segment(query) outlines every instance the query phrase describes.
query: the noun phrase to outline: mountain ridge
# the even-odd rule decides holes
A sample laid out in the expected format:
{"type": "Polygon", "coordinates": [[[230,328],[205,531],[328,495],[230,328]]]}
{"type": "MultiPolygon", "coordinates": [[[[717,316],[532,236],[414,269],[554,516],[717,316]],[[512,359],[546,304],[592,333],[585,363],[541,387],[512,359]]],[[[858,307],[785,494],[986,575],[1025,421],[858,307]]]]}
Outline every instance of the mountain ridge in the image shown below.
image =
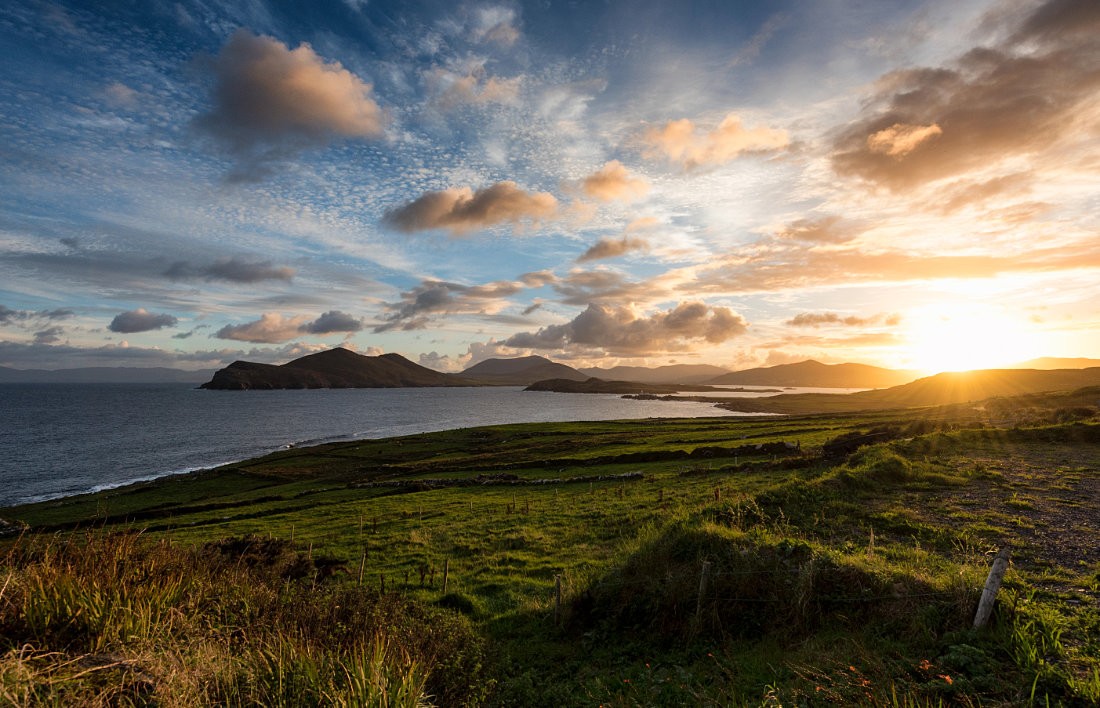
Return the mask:
{"type": "Polygon", "coordinates": [[[749,369],[722,375],[704,382],[708,385],[742,385],[841,388],[887,388],[911,382],[917,378],[917,372],[891,369],[856,363],[824,364],[815,360],[806,360],[801,362],[749,369]]]}

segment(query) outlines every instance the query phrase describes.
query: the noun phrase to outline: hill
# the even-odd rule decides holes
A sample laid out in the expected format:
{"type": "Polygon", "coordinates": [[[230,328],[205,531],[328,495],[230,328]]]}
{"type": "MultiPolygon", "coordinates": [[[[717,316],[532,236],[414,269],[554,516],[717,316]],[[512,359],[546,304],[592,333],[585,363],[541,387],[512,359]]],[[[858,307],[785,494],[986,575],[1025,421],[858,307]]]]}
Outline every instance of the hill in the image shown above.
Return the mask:
{"type": "Polygon", "coordinates": [[[916,377],[915,372],[889,369],[867,365],[850,363],[830,365],[811,360],[797,363],[750,369],[722,375],[704,382],[710,385],[740,385],[845,388],[886,388],[910,382],[916,377]]]}
{"type": "Polygon", "coordinates": [[[730,373],[728,369],[711,365],[694,365],[680,364],[656,367],[620,366],[608,368],[594,367],[579,369],[582,374],[607,380],[620,380],[658,384],[703,384],[717,377],[730,373]]]}
{"type": "Polygon", "coordinates": [[[52,370],[36,369],[23,370],[5,367],[0,367],[0,383],[199,383],[210,378],[213,372],[209,370],[190,371],[163,367],[87,367],[52,370]]]}
{"type": "Polygon", "coordinates": [[[719,407],[735,411],[787,414],[804,413],[846,412],[946,405],[974,402],[996,397],[1016,396],[1055,391],[1067,391],[1100,384],[1100,367],[1085,369],[1035,370],[1000,369],[965,372],[946,372],[887,389],[858,392],[853,394],[787,394],[757,399],[736,399],[720,403],[719,407]]]}
{"type": "Polygon", "coordinates": [[[1100,359],[1096,359],[1079,357],[1072,358],[1058,357],[1041,357],[1016,364],[1006,368],[1019,369],[1080,369],[1100,366],[1100,359]]]}
{"type": "Polygon", "coordinates": [[[223,390],[324,388],[377,388],[455,386],[477,385],[461,377],[435,371],[414,363],[397,354],[385,354],[378,356],[364,356],[339,347],[334,349],[305,356],[282,365],[273,365],[235,360],[230,366],[216,372],[211,380],[203,384],[200,388],[223,390]]]}
{"type": "Polygon", "coordinates": [[[464,370],[460,376],[496,385],[528,385],[546,379],[566,379],[576,381],[582,381],[589,377],[575,369],[539,356],[529,356],[509,359],[495,358],[485,360],[464,370]]]}

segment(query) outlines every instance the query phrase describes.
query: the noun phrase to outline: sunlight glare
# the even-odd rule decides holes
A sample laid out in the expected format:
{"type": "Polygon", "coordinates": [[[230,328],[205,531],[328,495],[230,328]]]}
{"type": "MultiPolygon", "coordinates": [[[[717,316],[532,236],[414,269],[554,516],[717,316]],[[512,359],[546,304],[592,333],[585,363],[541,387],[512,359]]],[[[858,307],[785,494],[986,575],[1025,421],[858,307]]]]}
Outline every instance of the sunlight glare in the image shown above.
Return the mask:
{"type": "Polygon", "coordinates": [[[999,368],[1015,364],[1042,355],[1042,343],[1040,335],[1031,324],[1021,319],[1009,316],[997,308],[959,303],[932,306],[911,312],[906,318],[908,324],[906,333],[908,365],[926,374],[934,374],[939,372],[999,368]]]}

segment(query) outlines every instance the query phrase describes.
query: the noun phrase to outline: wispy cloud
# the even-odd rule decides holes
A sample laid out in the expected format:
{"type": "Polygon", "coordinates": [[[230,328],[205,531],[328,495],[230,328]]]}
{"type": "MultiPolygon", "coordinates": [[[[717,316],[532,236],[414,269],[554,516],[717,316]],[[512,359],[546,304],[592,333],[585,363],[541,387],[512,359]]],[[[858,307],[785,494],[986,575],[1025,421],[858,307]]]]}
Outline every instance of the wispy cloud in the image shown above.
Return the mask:
{"type": "Polygon", "coordinates": [[[169,279],[180,280],[196,278],[204,278],[210,280],[220,280],[239,283],[255,283],[267,280],[291,281],[295,273],[294,269],[286,266],[276,266],[270,261],[251,261],[237,257],[234,257],[203,265],[193,265],[187,261],[176,261],[164,273],[169,279]]]}
{"type": "MultiPolygon", "coordinates": [[[[523,281],[502,281],[473,286],[441,281],[429,280],[401,294],[401,301],[387,305],[388,312],[381,323],[373,328],[376,333],[397,329],[406,331],[424,329],[429,325],[432,316],[448,314],[494,314],[501,311],[508,303],[507,298],[520,292],[526,287],[523,281]]],[[[530,274],[529,282],[533,284],[542,281],[536,274],[530,274]]]]}
{"type": "Polygon", "coordinates": [[[746,153],[770,152],[784,149],[789,145],[789,137],[786,130],[764,127],[746,128],[737,114],[729,113],[716,128],[700,133],[695,122],[686,118],[670,121],[661,127],[648,129],[643,137],[647,155],[654,158],[664,158],[686,170],[720,165],[729,162],[746,153]]]}

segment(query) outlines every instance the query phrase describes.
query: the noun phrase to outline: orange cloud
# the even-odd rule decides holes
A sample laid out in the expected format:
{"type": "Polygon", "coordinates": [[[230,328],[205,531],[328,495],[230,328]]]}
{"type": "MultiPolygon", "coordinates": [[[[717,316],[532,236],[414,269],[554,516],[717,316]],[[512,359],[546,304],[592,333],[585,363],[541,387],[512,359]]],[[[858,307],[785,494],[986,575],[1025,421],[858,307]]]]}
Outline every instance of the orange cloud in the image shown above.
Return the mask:
{"type": "Polygon", "coordinates": [[[926,126],[908,125],[897,123],[888,128],[879,131],[867,137],[867,147],[872,152],[885,154],[890,157],[899,158],[903,157],[919,147],[923,143],[943,133],[942,129],[936,124],[926,126]]]}
{"type": "Polygon", "coordinates": [[[788,326],[817,328],[822,325],[841,325],[851,327],[868,326],[882,323],[888,326],[895,326],[901,322],[900,316],[895,314],[877,314],[869,317],[845,316],[830,312],[822,313],[802,313],[785,322],[788,326]]]}
{"type": "Polygon", "coordinates": [[[900,190],[976,170],[984,170],[1005,160],[1025,156],[1032,161],[1045,153],[1057,161],[1056,151],[1072,145],[1090,146],[1096,135],[1088,116],[1094,115],[1096,95],[1100,88],[1100,54],[1096,50],[1096,37],[1100,35],[1100,4],[1083,0],[1049,0],[1037,6],[1013,29],[1003,34],[1008,38],[991,47],[975,47],[944,67],[907,69],[885,75],[869,102],[866,114],[837,133],[831,161],[836,172],[900,190]]]}
{"type": "Polygon", "coordinates": [[[595,173],[585,178],[581,183],[581,187],[585,195],[602,201],[625,200],[631,200],[645,195],[649,189],[649,183],[644,179],[631,176],[629,171],[617,160],[611,160],[595,173]]]}
{"type": "Polygon", "coordinates": [[[641,238],[625,236],[620,239],[605,238],[601,239],[578,258],[576,262],[585,262],[616,257],[632,251],[648,250],[649,242],[641,238]]]}
{"type": "Polygon", "coordinates": [[[293,339],[301,334],[301,328],[308,322],[309,318],[304,316],[284,317],[278,313],[264,313],[259,320],[239,325],[227,325],[214,334],[217,338],[256,343],[279,343],[293,339]]]}
{"type": "Polygon", "coordinates": [[[197,125],[230,146],[235,152],[255,160],[264,160],[274,145],[296,148],[305,143],[320,143],[334,137],[375,138],[382,135],[386,120],[383,112],[371,95],[373,87],[336,62],[325,62],[306,42],[292,50],[274,38],[255,35],[242,29],[235,32],[212,63],[216,79],[213,110],[197,119],[197,125]]]}
{"type": "Polygon", "coordinates": [[[649,156],[662,156],[686,170],[723,164],[732,160],[745,153],[781,150],[789,145],[789,139],[786,131],[767,127],[745,128],[737,115],[730,112],[714,130],[704,133],[697,133],[695,124],[689,119],[670,121],[660,128],[650,128],[643,137],[649,156]]]}
{"type": "Polygon", "coordinates": [[[827,216],[814,219],[801,219],[791,223],[776,233],[778,238],[814,243],[842,243],[850,241],[856,238],[860,232],[859,228],[854,224],[843,220],[836,216],[827,216]]]}
{"type": "Polygon", "coordinates": [[[517,225],[523,221],[549,219],[557,216],[558,204],[553,195],[543,192],[532,193],[524,191],[511,181],[503,181],[475,192],[468,187],[464,187],[426,193],[406,205],[387,211],[384,221],[398,230],[408,233],[431,229],[448,229],[452,234],[460,235],[476,229],[507,223],[517,225]]]}
{"type": "Polygon", "coordinates": [[[259,320],[239,325],[227,325],[216,332],[214,336],[223,339],[270,344],[284,342],[305,334],[328,334],[342,332],[355,332],[361,330],[363,326],[362,321],[345,313],[333,310],[325,313],[312,321],[306,316],[285,317],[279,313],[263,313],[259,320]]]}

